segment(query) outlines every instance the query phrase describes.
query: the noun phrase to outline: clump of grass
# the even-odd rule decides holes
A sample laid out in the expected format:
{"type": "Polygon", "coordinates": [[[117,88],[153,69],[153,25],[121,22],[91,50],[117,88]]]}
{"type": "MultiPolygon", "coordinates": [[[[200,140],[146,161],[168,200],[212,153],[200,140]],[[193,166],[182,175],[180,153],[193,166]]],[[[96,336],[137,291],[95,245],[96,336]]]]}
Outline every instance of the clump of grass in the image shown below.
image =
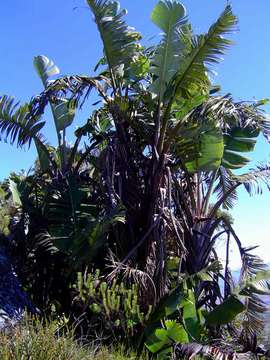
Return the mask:
{"type": "Polygon", "coordinates": [[[117,349],[111,349],[107,347],[97,346],[83,343],[74,339],[72,330],[65,329],[56,322],[47,322],[28,319],[23,323],[8,334],[0,333],[0,359],[3,360],[63,360],[90,360],[94,359],[99,360],[135,360],[137,354],[131,353],[126,354],[124,350],[120,347],[117,349]]]}

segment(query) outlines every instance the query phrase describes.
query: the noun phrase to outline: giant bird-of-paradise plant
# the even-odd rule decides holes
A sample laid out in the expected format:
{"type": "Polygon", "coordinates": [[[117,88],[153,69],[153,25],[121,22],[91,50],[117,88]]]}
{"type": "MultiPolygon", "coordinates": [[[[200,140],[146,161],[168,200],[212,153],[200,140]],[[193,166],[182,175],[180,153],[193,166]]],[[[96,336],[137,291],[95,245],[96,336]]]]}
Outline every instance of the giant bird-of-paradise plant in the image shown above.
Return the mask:
{"type": "MultiPolygon", "coordinates": [[[[38,162],[40,170],[45,173],[49,173],[53,177],[66,174],[71,172],[75,174],[79,173],[94,146],[87,147],[84,149],[80,149],[80,144],[84,133],[77,134],[75,143],[71,146],[67,144],[66,133],[66,129],[73,123],[75,115],[75,110],[74,102],[64,96],[65,95],[52,97],[49,101],[57,138],[57,147],[52,146],[41,132],[45,124],[45,120],[41,116],[41,112],[32,117],[31,110],[31,104],[27,103],[21,106],[16,102],[14,98],[6,95],[1,97],[0,104],[1,119],[0,122],[1,131],[5,138],[5,141],[9,141],[12,144],[16,143],[18,147],[30,147],[32,142],[34,142],[38,156],[38,162]]],[[[46,89],[53,80],[60,72],[59,68],[54,63],[54,62],[43,55],[35,56],[33,63],[37,73],[45,89],[46,89]]],[[[96,80],[96,85],[98,84],[98,80],[96,80]]],[[[95,82],[94,78],[92,86],[95,82]]]]}
{"type": "MultiPolygon", "coordinates": [[[[92,137],[89,144],[80,149],[81,139],[87,134],[81,129],[76,130],[76,137],[73,145],[67,145],[66,136],[66,129],[73,123],[75,114],[74,102],[64,96],[53,97],[48,103],[51,109],[57,137],[57,143],[55,147],[50,144],[42,133],[45,122],[41,116],[42,112],[32,117],[30,103],[21,106],[11,97],[5,95],[0,98],[1,115],[0,126],[5,139],[12,144],[16,143],[18,147],[30,147],[33,141],[39,158],[34,169],[27,174],[11,174],[8,187],[12,197],[14,205],[18,210],[13,230],[10,235],[16,245],[12,250],[16,256],[14,261],[19,275],[23,277],[30,291],[35,294],[35,301],[40,307],[44,308],[62,292],[60,283],[68,285],[67,277],[73,276],[72,270],[68,272],[63,270],[67,268],[65,254],[69,255],[71,269],[77,268],[87,258],[88,262],[107,239],[106,230],[115,222],[123,222],[123,209],[119,207],[110,213],[106,213],[99,204],[102,203],[102,190],[96,191],[101,186],[94,178],[89,184],[89,174],[94,170],[92,166],[86,166],[93,150],[103,141],[102,133],[110,127],[110,122],[106,119],[92,121],[92,137]],[[46,289],[40,293],[36,282],[46,289]],[[47,281],[49,276],[52,281],[47,281]]],[[[59,74],[59,68],[44,55],[34,57],[34,66],[46,90],[53,78],[59,74]]]]}
{"type": "MultiPolygon", "coordinates": [[[[176,0],[159,0],[152,13],[151,19],[163,33],[160,42],[149,48],[142,47],[140,34],[126,25],[124,19],[125,11],[120,9],[118,2],[105,0],[86,0],[94,16],[104,48],[103,56],[96,66],[96,71],[101,68],[101,72],[95,76],[65,76],[48,82],[49,76],[57,73],[54,66],[43,57],[35,58],[35,64],[46,89],[25,107],[15,108],[9,97],[2,97],[0,101],[0,129],[2,134],[20,146],[35,141],[40,158],[45,156],[50,166],[43,166],[44,173],[60,168],[62,175],[74,159],[81,137],[87,134],[90,144],[86,153],[82,155],[75,168],[85,160],[86,182],[91,185],[88,199],[105,215],[114,214],[116,210],[123,209],[126,217],[106,228],[106,245],[110,249],[109,280],[122,275],[141,279],[142,302],[146,305],[150,303],[157,304],[167,293],[170,287],[169,263],[172,257],[177,266],[176,285],[180,280],[181,274],[196,275],[217,259],[215,244],[221,236],[227,235],[227,250],[232,239],[236,240],[243,261],[242,280],[264,267],[261,262],[250,254],[250,249],[244,249],[234,230],[229,218],[222,210],[230,209],[236,199],[238,186],[244,186],[250,193],[261,191],[261,183],[268,185],[270,167],[266,164],[240,175],[234,169],[241,169],[250,162],[244,153],[253,151],[259,134],[263,134],[268,140],[270,130],[268,118],[260,108],[267,101],[249,102],[235,102],[231,95],[220,96],[219,88],[211,84],[210,75],[213,65],[217,64],[231,43],[227,36],[236,29],[237,20],[229,4],[206,34],[195,35],[189,23],[185,7],[176,0]],[[65,128],[72,122],[75,106],[82,106],[94,88],[101,99],[101,105],[93,111],[86,124],[76,131],[76,142],[69,159],[65,141],[65,128]],[[60,152],[60,166],[39,133],[43,125],[42,116],[48,103],[52,107],[58,138],[58,148],[60,152]]],[[[224,273],[219,269],[209,281],[198,280],[191,286],[197,306],[212,310],[229,297],[232,290],[228,255],[224,273]],[[224,281],[224,292],[220,290],[220,278],[224,281]]],[[[45,203],[45,216],[50,213],[47,229],[61,239],[61,248],[74,257],[80,257],[80,251],[74,251],[74,247],[84,248],[83,243],[99,241],[95,232],[85,232],[81,243],[72,242],[65,231],[64,219],[53,214],[59,215],[59,209],[50,202],[45,203]]],[[[262,326],[258,313],[263,307],[259,299],[250,292],[245,305],[247,319],[256,318],[256,322],[246,322],[241,335],[253,336],[262,326]]],[[[78,215],[91,216],[81,208],[76,205],[69,218],[75,226],[75,231],[80,230],[81,222],[76,220],[78,215]]],[[[84,257],[83,264],[92,261],[91,255],[84,257]]],[[[70,196],[70,181],[64,194],[70,196]]],[[[62,211],[66,208],[68,202],[62,201],[62,211]]]]}

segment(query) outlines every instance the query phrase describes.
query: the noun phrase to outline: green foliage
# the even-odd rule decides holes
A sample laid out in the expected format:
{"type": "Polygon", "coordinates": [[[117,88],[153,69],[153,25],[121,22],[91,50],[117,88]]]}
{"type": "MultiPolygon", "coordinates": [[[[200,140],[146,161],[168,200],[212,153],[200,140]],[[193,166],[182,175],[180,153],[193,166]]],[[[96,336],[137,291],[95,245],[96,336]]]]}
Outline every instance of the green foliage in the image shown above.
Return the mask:
{"type": "Polygon", "coordinates": [[[148,336],[145,344],[148,350],[153,353],[158,353],[158,359],[167,359],[169,354],[172,352],[172,346],[173,342],[182,343],[188,343],[188,336],[183,326],[178,323],[174,320],[166,320],[164,323],[164,327],[160,328],[155,328],[153,332],[148,336]]]}
{"type": "Polygon", "coordinates": [[[114,334],[114,337],[120,336],[129,341],[128,337],[138,332],[138,329],[142,328],[148,320],[152,310],[152,306],[149,306],[146,312],[143,311],[140,305],[139,298],[139,287],[133,284],[131,287],[126,286],[123,282],[119,283],[115,280],[110,284],[102,279],[98,270],[93,274],[90,273],[86,274],[78,273],[75,288],[78,294],[73,301],[78,302],[83,306],[84,311],[88,310],[94,318],[91,322],[97,323],[114,334]]]}
{"type": "MultiPolygon", "coordinates": [[[[232,174],[229,169],[227,169],[224,167],[220,167],[217,174],[217,182],[214,191],[216,194],[218,200],[222,200],[222,208],[226,210],[232,209],[237,200],[237,192],[235,188],[235,183],[232,178],[232,174]]],[[[217,217],[221,216],[223,215],[221,209],[218,209],[220,210],[216,213],[217,217]]]]}
{"type": "Polygon", "coordinates": [[[259,131],[251,128],[245,128],[243,129],[239,128],[231,129],[227,135],[224,135],[224,140],[225,144],[224,155],[222,162],[224,166],[228,168],[235,169],[240,168],[246,165],[250,160],[238,153],[253,151],[256,143],[256,139],[259,135],[259,131]]]}
{"type": "Polygon", "coordinates": [[[121,205],[112,210],[107,214],[95,203],[91,203],[90,189],[87,186],[79,185],[74,177],[67,177],[60,187],[51,190],[46,199],[46,203],[43,212],[48,218],[50,222],[48,229],[58,249],[69,255],[72,262],[78,267],[85,263],[89,264],[93,258],[97,255],[99,250],[106,245],[110,231],[118,224],[125,224],[125,209],[121,205]]]}
{"type": "Polygon", "coordinates": [[[59,68],[54,64],[52,60],[48,59],[47,57],[43,55],[39,55],[39,56],[34,57],[34,65],[38,74],[41,79],[43,83],[44,87],[46,87],[48,82],[49,78],[55,75],[58,75],[60,72],[59,68]]]}
{"type": "Polygon", "coordinates": [[[34,65],[36,69],[38,74],[42,81],[44,86],[46,86],[49,79],[51,77],[60,73],[60,71],[57,66],[53,63],[53,61],[49,59],[45,56],[43,55],[39,55],[34,58],[34,65]]]}
{"type": "Polygon", "coordinates": [[[170,295],[165,297],[160,303],[156,310],[152,315],[149,320],[147,328],[145,330],[146,341],[145,342],[146,347],[153,353],[158,353],[159,359],[167,358],[168,354],[172,352],[172,348],[173,344],[178,343],[185,344],[195,340],[200,341],[204,335],[205,331],[202,326],[201,321],[202,316],[200,310],[196,309],[196,304],[193,289],[186,288],[185,283],[184,286],[177,287],[170,295]],[[180,316],[176,316],[177,312],[180,316]]]}
{"type": "Polygon", "coordinates": [[[198,274],[185,278],[182,286],[178,286],[170,295],[164,298],[150,318],[150,322],[145,330],[146,338],[145,346],[153,353],[158,353],[159,358],[166,359],[168,354],[172,353],[173,344],[178,343],[184,344],[191,343],[195,341],[199,343],[205,340],[208,336],[209,327],[225,325],[232,323],[238,316],[248,310],[247,305],[243,299],[245,297],[253,296],[254,293],[262,295],[269,293],[269,284],[264,281],[269,280],[270,276],[269,270],[257,271],[253,277],[246,278],[244,282],[234,289],[233,293],[221,303],[216,306],[212,311],[208,312],[203,309],[199,309],[196,303],[194,287],[190,283],[196,284],[201,276],[211,270],[218,269],[216,265],[198,274]],[[171,315],[181,314],[173,320],[170,320],[171,315]]]}
{"type": "Polygon", "coordinates": [[[11,207],[7,200],[6,199],[6,194],[4,190],[0,187],[0,235],[2,235],[6,236],[10,233],[9,226],[12,214],[11,207]]]}
{"type": "Polygon", "coordinates": [[[263,186],[265,186],[268,190],[269,188],[269,181],[270,169],[269,164],[261,164],[250,170],[250,172],[239,175],[234,175],[233,178],[237,181],[244,185],[245,188],[250,195],[258,194],[262,194],[263,190],[263,186]]]}
{"type": "Polygon", "coordinates": [[[155,310],[151,316],[151,321],[153,322],[158,321],[171,315],[175,313],[178,309],[184,298],[184,294],[182,288],[179,286],[174,289],[167,295],[163,297],[157,306],[155,310]]]}

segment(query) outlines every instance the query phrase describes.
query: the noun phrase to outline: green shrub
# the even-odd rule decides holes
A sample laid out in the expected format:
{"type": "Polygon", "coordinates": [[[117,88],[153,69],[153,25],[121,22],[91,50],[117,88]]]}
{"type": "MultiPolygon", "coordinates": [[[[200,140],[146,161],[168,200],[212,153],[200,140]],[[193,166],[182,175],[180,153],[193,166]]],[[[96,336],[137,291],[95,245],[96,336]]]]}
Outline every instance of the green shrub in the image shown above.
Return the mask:
{"type": "Polygon", "coordinates": [[[141,307],[139,301],[139,290],[137,285],[133,284],[129,287],[123,282],[119,283],[116,281],[109,283],[100,277],[100,271],[93,273],[86,273],[83,275],[80,271],[77,275],[77,281],[74,287],[78,295],[74,299],[74,303],[80,306],[82,314],[87,314],[90,319],[91,326],[102,327],[103,331],[112,336],[116,339],[125,341],[137,333],[142,333],[142,330],[150,316],[152,309],[151,305],[144,311],[141,307]]]}

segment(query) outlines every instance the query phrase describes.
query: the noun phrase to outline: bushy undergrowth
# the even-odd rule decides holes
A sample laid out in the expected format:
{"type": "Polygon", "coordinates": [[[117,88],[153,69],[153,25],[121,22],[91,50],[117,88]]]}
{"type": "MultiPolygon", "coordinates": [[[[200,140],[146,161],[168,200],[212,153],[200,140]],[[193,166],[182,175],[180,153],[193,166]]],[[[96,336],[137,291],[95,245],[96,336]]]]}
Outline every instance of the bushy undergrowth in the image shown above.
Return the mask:
{"type": "MultiPolygon", "coordinates": [[[[0,360],[23,360],[27,359],[36,360],[90,360],[94,359],[101,360],[135,360],[136,354],[131,352],[127,354],[121,347],[112,349],[104,347],[99,343],[94,343],[85,345],[85,342],[81,340],[75,340],[73,336],[75,330],[69,330],[57,322],[53,321],[49,322],[27,319],[18,328],[14,329],[7,334],[0,333],[0,360]]],[[[145,357],[136,358],[140,360],[146,359],[145,357]]]]}

